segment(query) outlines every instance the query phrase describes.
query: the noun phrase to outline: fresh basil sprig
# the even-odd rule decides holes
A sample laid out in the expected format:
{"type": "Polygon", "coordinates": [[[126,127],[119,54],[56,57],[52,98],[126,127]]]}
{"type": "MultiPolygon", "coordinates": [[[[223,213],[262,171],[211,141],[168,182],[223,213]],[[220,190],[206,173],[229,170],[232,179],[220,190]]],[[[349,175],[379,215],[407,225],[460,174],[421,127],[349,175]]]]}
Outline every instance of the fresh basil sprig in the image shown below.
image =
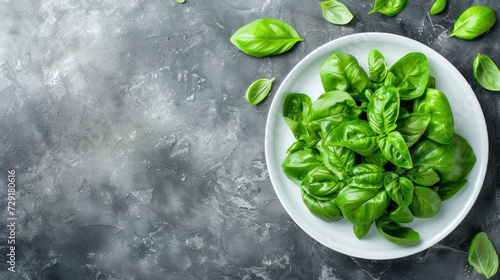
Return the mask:
{"type": "Polygon", "coordinates": [[[343,25],[347,24],[353,19],[353,15],[345,5],[335,0],[331,0],[324,2],[319,2],[320,6],[321,6],[323,15],[326,20],[334,24],[343,25]]]}
{"type": "Polygon", "coordinates": [[[472,6],[463,12],[455,23],[453,33],[449,37],[455,36],[461,39],[470,40],[475,38],[481,35],[491,28],[495,22],[497,18],[496,12],[491,8],[484,6],[472,6]]]}
{"type": "Polygon", "coordinates": [[[276,79],[274,78],[270,79],[272,80],[266,79],[260,79],[252,83],[249,87],[246,92],[245,97],[249,104],[254,105],[255,105],[261,102],[269,93],[271,89],[273,81],[276,79]]]}
{"type": "Polygon", "coordinates": [[[474,75],[479,84],[483,87],[489,90],[494,91],[500,91],[500,72],[496,64],[486,55],[479,54],[474,61],[473,65],[474,71],[474,75]]]}
{"type": "Polygon", "coordinates": [[[497,272],[499,263],[498,256],[495,249],[485,233],[484,232],[480,232],[473,238],[470,249],[468,259],[469,262],[474,268],[478,273],[482,274],[488,278],[494,276],[497,272]]]}
{"type": "Polygon", "coordinates": [[[288,23],[274,18],[267,18],[263,19],[259,19],[240,28],[231,36],[230,40],[234,45],[247,54],[257,57],[262,57],[281,54],[288,51],[291,48],[298,42],[304,40],[288,23]]]}
{"type": "Polygon", "coordinates": [[[430,14],[433,15],[438,14],[442,12],[446,6],[447,2],[446,0],[436,0],[434,4],[433,5],[430,10],[430,14]]]}
{"type": "Polygon", "coordinates": [[[376,12],[378,12],[388,16],[394,16],[396,15],[405,9],[405,7],[409,4],[410,0],[376,0],[374,6],[373,10],[368,13],[370,14],[376,12]]]}

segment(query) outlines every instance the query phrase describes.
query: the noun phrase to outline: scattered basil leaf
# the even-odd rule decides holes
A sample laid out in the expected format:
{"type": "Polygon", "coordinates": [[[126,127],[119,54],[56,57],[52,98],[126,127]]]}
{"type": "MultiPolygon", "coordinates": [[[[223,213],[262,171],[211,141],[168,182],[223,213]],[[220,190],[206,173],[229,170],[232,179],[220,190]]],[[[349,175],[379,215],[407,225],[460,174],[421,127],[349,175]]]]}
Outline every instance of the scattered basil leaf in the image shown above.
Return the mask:
{"type": "Polygon", "coordinates": [[[259,19],[240,28],[231,36],[230,41],[242,51],[249,55],[257,57],[262,57],[281,54],[288,51],[291,48],[298,42],[304,40],[288,23],[274,18],[267,18],[263,19],[259,19]]]}
{"type": "Polygon", "coordinates": [[[455,36],[461,39],[470,40],[475,38],[481,35],[487,31],[492,27],[496,20],[497,16],[496,12],[492,8],[484,6],[472,6],[463,12],[455,23],[453,33],[449,37],[455,36]]]}
{"type": "Polygon", "coordinates": [[[486,55],[479,54],[474,61],[473,65],[474,73],[475,78],[482,87],[491,91],[500,91],[500,72],[496,64],[486,55]]]}
{"type": "Polygon", "coordinates": [[[252,105],[255,105],[261,102],[269,93],[271,89],[272,84],[275,79],[275,78],[270,79],[272,80],[266,79],[260,79],[252,83],[248,88],[245,94],[245,97],[248,103],[252,105]]]}
{"type": "Polygon", "coordinates": [[[343,25],[347,24],[353,19],[353,15],[345,5],[335,0],[329,0],[331,1],[319,2],[321,7],[324,18],[328,21],[334,24],[343,25]]]}
{"type": "Polygon", "coordinates": [[[369,53],[368,58],[368,65],[370,78],[373,82],[378,83],[382,82],[385,78],[387,74],[388,70],[388,68],[386,60],[382,53],[376,49],[372,49],[369,53]]]}
{"type": "Polygon", "coordinates": [[[376,0],[374,6],[373,10],[368,13],[369,14],[376,12],[378,12],[388,16],[394,16],[403,11],[405,7],[409,4],[410,0],[376,0]]]}
{"type": "Polygon", "coordinates": [[[185,3],[185,0],[175,0],[179,3],[185,3]]]}
{"type": "Polygon", "coordinates": [[[473,238],[469,252],[468,259],[469,262],[474,268],[477,272],[489,278],[493,276],[497,273],[499,262],[497,253],[486,233],[480,232],[473,238]]]}
{"type": "Polygon", "coordinates": [[[387,215],[383,215],[375,221],[376,227],[382,237],[398,245],[402,246],[406,246],[411,245],[415,243],[419,240],[419,234],[411,228],[402,226],[397,222],[392,219],[387,215]]]}
{"type": "Polygon", "coordinates": [[[433,15],[438,14],[442,12],[446,6],[447,2],[446,0],[436,0],[430,10],[430,14],[433,15]]]}

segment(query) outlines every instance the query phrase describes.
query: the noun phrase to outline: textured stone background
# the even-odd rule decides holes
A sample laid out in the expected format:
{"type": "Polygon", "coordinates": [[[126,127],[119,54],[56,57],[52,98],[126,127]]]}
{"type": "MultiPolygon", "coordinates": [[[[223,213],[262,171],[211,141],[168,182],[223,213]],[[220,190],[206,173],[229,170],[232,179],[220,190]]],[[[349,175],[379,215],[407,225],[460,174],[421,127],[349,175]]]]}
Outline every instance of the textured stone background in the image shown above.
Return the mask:
{"type": "Polygon", "coordinates": [[[473,235],[479,231],[486,231],[500,251],[499,141],[500,95],[481,88],[473,77],[472,64],[477,53],[487,54],[500,65],[500,31],[497,22],[489,33],[469,42],[449,37],[455,20],[468,6],[482,4],[500,10],[500,4],[496,0],[472,1],[449,0],[448,8],[440,15],[429,16],[431,1],[412,1],[402,13],[392,18],[377,14],[367,15],[374,1],[343,0],[356,17],[348,26],[337,26],[324,21],[317,1],[291,0],[187,0],[184,5],[171,0],[2,0],[0,4],[0,243],[0,279],[419,279],[484,279],[467,264],[468,248],[473,235]],[[348,257],[322,246],[303,232],[289,217],[276,197],[268,176],[264,154],[264,130],[268,110],[276,90],[289,71],[310,52],[327,42],[345,35],[368,31],[390,32],[413,38],[433,48],[452,62],[471,84],[484,111],[489,133],[490,159],[484,187],[473,209],[457,229],[436,246],[414,256],[388,261],[370,261],[348,257]],[[244,24],[263,17],[279,18],[291,24],[305,40],[285,55],[253,59],[238,50],[228,41],[233,32],[244,24]],[[15,274],[6,271],[7,236],[6,187],[7,169],[16,169],[18,179],[17,228],[18,260],[15,274]],[[276,77],[274,90],[263,103],[254,107],[247,104],[243,95],[248,85],[256,79],[276,77]]]}

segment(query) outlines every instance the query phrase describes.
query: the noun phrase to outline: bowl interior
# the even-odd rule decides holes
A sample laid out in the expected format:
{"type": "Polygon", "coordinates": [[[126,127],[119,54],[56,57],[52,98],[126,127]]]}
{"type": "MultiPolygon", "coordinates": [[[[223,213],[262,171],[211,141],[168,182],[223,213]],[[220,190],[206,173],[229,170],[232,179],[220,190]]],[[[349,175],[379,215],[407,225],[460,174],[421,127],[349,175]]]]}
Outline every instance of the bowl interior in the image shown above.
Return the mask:
{"type": "Polygon", "coordinates": [[[430,48],[414,40],[396,35],[383,33],[361,33],[340,38],[330,42],[317,49],[304,58],[288,75],[279,88],[270,109],[266,126],[265,147],[266,159],[271,181],[279,199],[291,218],[307,233],[319,242],[332,249],[350,256],[368,259],[391,259],[407,256],[426,249],[440,241],[447,235],[462,221],[473,205],[479,193],[484,179],[488,157],[488,139],[486,126],[482,110],[474,93],[467,82],[456,68],[442,56],[430,48]],[[308,94],[314,102],[324,91],[320,80],[319,71],[320,64],[334,51],[346,52],[356,57],[360,65],[367,71],[368,52],[375,47],[385,56],[389,66],[409,52],[420,52],[426,55],[429,62],[430,74],[436,78],[436,87],[448,96],[453,113],[455,122],[455,131],[466,139],[472,147],[477,158],[477,162],[467,178],[469,182],[458,194],[443,203],[441,211],[436,217],[429,219],[417,219],[407,225],[420,233],[420,241],[412,246],[402,247],[394,244],[382,238],[373,225],[369,232],[362,240],[358,240],[352,232],[352,225],[346,220],[330,223],[322,221],[311,214],[300,198],[300,188],[288,179],[281,169],[281,164],[286,156],[286,150],[295,140],[290,130],[282,118],[282,103],[286,93],[293,92],[308,94]]]}

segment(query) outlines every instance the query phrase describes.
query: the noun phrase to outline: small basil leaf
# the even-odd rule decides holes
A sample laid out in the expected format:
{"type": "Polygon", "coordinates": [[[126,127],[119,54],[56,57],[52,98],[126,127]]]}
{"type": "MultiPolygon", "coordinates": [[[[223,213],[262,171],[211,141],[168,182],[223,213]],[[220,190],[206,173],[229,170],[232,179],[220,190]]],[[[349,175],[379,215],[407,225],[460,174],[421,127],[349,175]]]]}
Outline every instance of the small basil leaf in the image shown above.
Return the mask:
{"type": "Polygon", "coordinates": [[[259,19],[240,28],[231,36],[230,40],[234,45],[247,54],[257,57],[262,57],[280,54],[286,52],[298,42],[304,40],[288,23],[274,18],[266,18],[264,19],[259,19]]]}
{"type": "Polygon", "coordinates": [[[436,0],[430,10],[430,14],[433,15],[438,14],[442,12],[446,6],[447,2],[446,0],[436,0]]]}
{"type": "Polygon", "coordinates": [[[474,268],[477,272],[489,278],[493,276],[497,273],[499,262],[497,253],[491,242],[488,238],[486,233],[480,231],[472,240],[470,249],[468,257],[468,261],[474,268]]]}
{"type": "Polygon", "coordinates": [[[325,221],[330,222],[341,220],[343,217],[341,212],[336,205],[336,199],[337,198],[333,197],[329,200],[320,200],[310,195],[301,187],[301,196],[304,203],[311,213],[317,217],[325,221]]]}
{"type": "Polygon", "coordinates": [[[367,121],[361,120],[353,120],[342,124],[329,133],[324,140],[324,145],[341,146],[349,148],[362,155],[369,155],[377,150],[377,134],[372,130],[367,121]]]}
{"type": "Polygon", "coordinates": [[[442,201],[444,201],[451,198],[452,197],[462,189],[468,181],[465,179],[459,182],[451,182],[445,183],[438,185],[434,188],[436,190],[442,201]]]}
{"type": "Polygon", "coordinates": [[[375,221],[376,227],[382,237],[398,245],[402,246],[406,246],[411,245],[415,243],[419,240],[419,234],[411,228],[402,226],[397,222],[392,219],[389,216],[385,215],[375,221]]]}
{"type": "Polygon", "coordinates": [[[409,4],[410,0],[376,0],[374,6],[373,10],[368,13],[370,14],[376,12],[378,12],[388,16],[394,16],[403,11],[405,7],[409,4]]]}
{"type": "Polygon", "coordinates": [[[340,52],[333,52],[328,59],[323,62],[320,67],[320,78],[325,91],[326,92],[337,90],[348,92],[356,100],[362,102],[367,100],[363,93],[367,88],[371,88],[371,81],[365,71],[358,63],[357,59],[353,56],[349,54],[340,52]]]}
{"type": "Polygon", "coordinates": [[[449,37],[455,36],[461,39],[470,40],[475,38],[481,35],[491,28],[495,22],[497,18],[496,12],[491,8],[484,6],[472,6],[463,12],[455,23],[453,33],[449,37]]]}
{"type": "Polygon", "coordinates": [[[368,63],[370,79],[374,82],[378,83],[382,82],[385,78],[387,74],[388,70],[387,63],[385,57],[376,49],[372,49],[369,53],[368,59],[368,63]]]}
{"type": "Polygon", "coordinates": [[[345,185],[345,182],[342,181],[325,166],[321,165],[312,170],[307,174],[303,180],[301,185],[302,189],[306,191],[310,195],[320,200],[329,200],[332,195],[336,196],[345,185]]]}
{"type": "Polygon", "coordinates": [[[409,148],[417,142],[425,132],[431,119],[431,115],[428,113],[413,113],[408,115],[408,117],[404,118],[398,119],[397,123],[397,131],[400,132],[408,147],[409,148]]]}
{"type": "Polygon", "coordinates": [[[366,189],[348,186],[341,190],[336,200],[336,204],[341,211],[345,218],[355,225],[365,225],[374,221],[383,214],[387,207],[390,200],[384,188],[376,189],[366,189]]]}
{"type": "Polygon", "coordinates": [[[491,91],[500,91],[500,72],[496,64],[486,55],[479,54],[474,61],[473,65],[475,78],[482,87],[491,91]]]}
{"type": "Polygon", "coordinates": [[[382,187],[384,183],[384,173],[385,171],[383,167],[373,164],[360,164],[353,167],[350,172],[351,175],[346,181],[349,186],[354,186],[360,188],[373,188],[377,189],[382,187]]]}
{"type": "Polygon", "coordinates": [[[413,193],[414,187],[413,183],[408,179],[404,177],[399,177],[398,180],[392,182],[388,184],[383,184],[390,198],[395,202],[402,208],[408,207],[412,201],[413,197],[413,193]]]}
{"type": "Polygon", "coordinates": [[[399,167],[406,168],[408,169],[413,167],[412,159],[410,153],[402,135],[397,131],[393,131],[384,137],[380,137],[378,141],[378,145],[380,149],[384,155],[390,162],[399,167]]]}
{"type": "Polygon", "coordinates": [[[272,84],[275,79],[275,78],[270,79],[272,80],[266,79],[260,79],[252,83],[247,90],[245,94],[245,97],[248,103],[252,105],[255,105],[261,102],[269,93],[271,89],[272,84]]]}
{"type": "Polygon", "coordinates": [[[185,3],[185,0],[175,0],[179,3],[185,3]]]}
{"type": "Polygon", "coordinates": [[[369,231],[372,223],[368,223],[370,224],[360,225],[353,225],[353,231],[356,236],[358,239],[362,239],[369,231]]]}
{"type": "Polygon", "coordinates": [[[438,194],[435,190],[431,188],[418,186],[414,186],[414,193],[412,202],[409,207],[413,215],[418,218],[430,218],[436,216],[439,212],[441,208],[442,202],[438,194]]]}
{"type": "Polygon", "coordinates": [[[398,117],[400,104],[399,95],[395,87],[382,87],[376,91],[373,95],[371,100],[368,106],[367,117],[370,127],[378,134],[386,134],[390,132],[396,128],[396,121],[398,117]]]}
{"type": "Polygon", "coordinates": [[[429,71],[428,60],[424,54],[418,52],[414,52],[406,55],[393,64],[389,70],[388,76],[386,80],[390,78],[391,73],[394,77],[393,80],[390,84],[398,88],[399,95],[401,100],[410,100],[421,96],[424,92],[428,83],[429,71]]]}
{"type": "Polygon", "coordinates": [[[431,117],[424,135],[437,142],[444,144],[448,144],[453,140],[454,134],[454,120],[450,104],[445,94],[444,94],[438,90],[428,88],[422,96],[416,99],[414,103],[414,113],[429,113],[431,117]]]}
{"type": "Polygon", "coordinates": [[[321,6],[323,15],[326,20],[334,24],[344,25],[350,22],[353,18],[352,14],[345,5],[335,0],[332,0],[324,2],[318,2],[321,6]]]}
{"type": "Polygon", "coordinates": [[[282,169],[287,177],[296,184],[300,185],[309,172],[314,169],[322,163],[316,150],[308,148],[289,153],[282,164],[282,169]]]}
{"type": "Polygon", "coordinates": [[[294,136],[298,140],[302,140],[308,143],[315,142],[317,137],[317,136],[312,129],[309,129],[309,123],[311,116],[311,109],[312,103],[310,98],[308,95],[300,93],[288,93],[285,97],[283,103],[283,109],[282,113],[285,121],[290,128],[294,136]]]}

